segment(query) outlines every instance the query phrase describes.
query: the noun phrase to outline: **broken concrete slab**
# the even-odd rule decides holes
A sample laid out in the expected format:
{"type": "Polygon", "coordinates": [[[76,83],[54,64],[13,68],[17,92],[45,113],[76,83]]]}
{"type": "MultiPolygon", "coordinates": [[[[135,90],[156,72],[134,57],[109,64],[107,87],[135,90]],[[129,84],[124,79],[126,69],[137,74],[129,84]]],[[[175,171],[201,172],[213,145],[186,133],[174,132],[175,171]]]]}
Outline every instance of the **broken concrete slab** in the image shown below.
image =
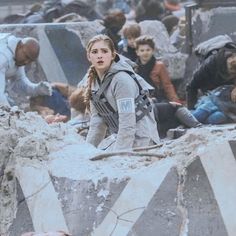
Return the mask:
{"type": "Polygon", "coordinates": [[[1,235],[12,235],[16,236],[23,232],[66,229],[75,236],[104,235],[116,235],[141,236],[145,233],[151,236],[156,234],[157,230],[162,235],[221,235],[233,236],[235,224],[235,211],[233,202],[235,198],[235,188],[231,180],[234,176],[236,165],[235,157],[231,147],[235,145],[236,129],[235,125],[209,126],[188,130],[186,134],[175,140],[166,140],[161,147],[149,151],[149,153],[163,153],[167,158],[160,160],[153,157],[137,156],[112,156],[104,160],[96,161],[89,161],[90,157],[104,152],[84,142],[83,137],[79,136],[73,129],[65,124],[47,125],[42,118],[33,113],[10,113],[3,110],[1,118],[0,135],[4,129],[14,130],[17,138],[15,146],[11,149],[11,153],[3,175],[0,194],[1,216],[1,235]],[[42,140],[46,141],[47,153],[43,144],[42,140]],[[31,155],[26,155],[28,150],[31,155]],[[29,140],[33,141],[31,146],[29,140]]]}

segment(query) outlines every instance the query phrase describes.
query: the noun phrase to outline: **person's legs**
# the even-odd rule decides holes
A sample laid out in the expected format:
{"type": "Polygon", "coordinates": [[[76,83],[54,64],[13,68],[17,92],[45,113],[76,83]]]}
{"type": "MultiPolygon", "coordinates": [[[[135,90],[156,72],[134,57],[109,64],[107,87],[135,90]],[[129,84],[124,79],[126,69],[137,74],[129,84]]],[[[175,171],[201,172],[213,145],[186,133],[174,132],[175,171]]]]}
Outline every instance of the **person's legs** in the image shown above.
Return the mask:
{"type": "Polygon", "coordinates": [[[159,122],[164,122],[164,121],[172,119],[177,109],[177,108],[172,105],[171,104],[166,102],[161,102],[163,103],[154,103],[153,106],[154,113],[156,121],[159,122]]]}
{"type": "Polygon", "coordinates": [[[153,107],[155,118],[157,125],[158,131],[160,138],[162,138],[166,137],[166,134],[168,130],[172,128],[176,128],[180,124],[175,115],[177,108],[172,105],[169,103],[155,103],[153,107]]]}
{"type": "Polygon", "coordinates": [[[205,124],[208,117],[213,113],[219,110],[218,109],[211,101],[207,101],[203,103],[196,108],[197,109],[192,111],[192,115],[200,122],[204,124],[205,124]]]}
{"type": "Polygon", "coordinates": [[[193,128],[200,126],[198,125],[202,125],[201,124],[187,108],[183,106],[179,106],[181,107],[178,107],[176,112],[175,114],[176,118],[180,121],[179,122],[189,128],[195,127],[193,128]]]}
{"type": "Polygon", "coordinates": [[[223,112],[219,111],[217,111],[213,113],[209,116],[208,117],[205,122],[208,124],[224,124],[229,122],[229,119],[225,116],[223,112]]]}
{"type": "Polygon", "coordinates": [[[205,123],[206,120],[210,114],[210,112],[201,108],[197,108],[196,110],[192,111],[192,114],[199,122],[204,123],[205,123]]]}

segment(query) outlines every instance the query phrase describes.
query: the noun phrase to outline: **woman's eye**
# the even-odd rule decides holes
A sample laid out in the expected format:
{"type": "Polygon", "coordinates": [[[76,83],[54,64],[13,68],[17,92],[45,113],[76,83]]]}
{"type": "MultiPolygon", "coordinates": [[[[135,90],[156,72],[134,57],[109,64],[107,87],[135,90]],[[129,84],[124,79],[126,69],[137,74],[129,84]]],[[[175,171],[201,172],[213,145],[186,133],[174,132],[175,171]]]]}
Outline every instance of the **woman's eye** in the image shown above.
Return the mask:
{"type": "Polygon", "coordinates": [[[93,54],[96,54],[98,52],[95,50],[90,52],[93,54]]]}

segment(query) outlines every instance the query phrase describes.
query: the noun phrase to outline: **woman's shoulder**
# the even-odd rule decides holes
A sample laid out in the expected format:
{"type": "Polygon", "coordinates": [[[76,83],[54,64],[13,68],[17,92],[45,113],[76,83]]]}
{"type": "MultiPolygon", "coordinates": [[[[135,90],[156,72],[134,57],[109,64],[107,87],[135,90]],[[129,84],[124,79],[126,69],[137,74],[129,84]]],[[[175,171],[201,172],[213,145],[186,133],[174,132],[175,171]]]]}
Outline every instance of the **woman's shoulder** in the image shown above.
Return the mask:
{"type": "Polygon", "coordinates": [[[121,71],[123,70],[116,72],[113,76],[112,80],[111,85],[112,86],[115,88],[129,88],[131,89],[136,87],[136,84],[134,80],[131,76],[131,74],[127,71],[121,71]]]}
{"type": "Polygon", "coordinates": [[[131,79],[132,79],[131,72],[124,70],[119,70],[121,71],[117,71],[113,76],[113,79],[111,79],[115,82],[122,83],[120,82],[124,83],[122,82],[127,82],[131,79]]]}

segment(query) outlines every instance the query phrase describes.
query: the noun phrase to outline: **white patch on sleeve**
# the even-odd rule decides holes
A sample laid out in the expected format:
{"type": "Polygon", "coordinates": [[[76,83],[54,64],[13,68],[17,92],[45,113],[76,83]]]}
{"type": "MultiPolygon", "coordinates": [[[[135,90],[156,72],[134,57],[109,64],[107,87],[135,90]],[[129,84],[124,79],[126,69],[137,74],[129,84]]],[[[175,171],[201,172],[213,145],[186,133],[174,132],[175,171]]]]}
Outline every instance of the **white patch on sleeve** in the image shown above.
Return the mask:
{"type": "Polygon", "coordinates": [[[117,101],[118,113],[135,113],[135,109],[134,98],[124,98],[122,99],[118,99],[117,101]]]}

